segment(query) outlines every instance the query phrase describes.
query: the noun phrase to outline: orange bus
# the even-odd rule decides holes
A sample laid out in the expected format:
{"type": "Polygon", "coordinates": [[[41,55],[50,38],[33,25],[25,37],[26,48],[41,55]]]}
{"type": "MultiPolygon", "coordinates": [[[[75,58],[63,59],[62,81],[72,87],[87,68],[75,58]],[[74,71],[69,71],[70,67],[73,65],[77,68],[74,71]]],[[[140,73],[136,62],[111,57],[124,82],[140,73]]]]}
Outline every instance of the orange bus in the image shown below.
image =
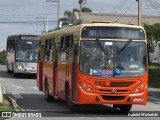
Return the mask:
{"type": "Polygon", "coordinates": [[[131,110],[133,104],[137,104],[146,105],[147,101],[148,73],[148,46],[146,36],[144,29],[140,26],[112,23],[102,21],[102,22],[95,21],[90,24],[82,24],[58,30],[45,34],[40,37],[39,62],[38,61],[37,84],[39,90],[44,92],[46,100],[49,101],[55,99],[62,99],[66,100],[70,108],[73,108],[78,105],[87,104],[113,104],[113,108],[119,108],[121,111],[128,112],[131,110]]]}

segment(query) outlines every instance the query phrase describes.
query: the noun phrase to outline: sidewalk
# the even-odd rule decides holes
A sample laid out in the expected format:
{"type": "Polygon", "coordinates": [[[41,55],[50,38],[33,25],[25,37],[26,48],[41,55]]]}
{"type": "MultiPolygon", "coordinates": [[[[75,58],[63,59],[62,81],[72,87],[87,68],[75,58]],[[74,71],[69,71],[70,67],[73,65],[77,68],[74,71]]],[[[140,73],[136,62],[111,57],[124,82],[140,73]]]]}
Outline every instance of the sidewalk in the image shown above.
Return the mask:
{"type": "Polygon", "coordinates": [[[3,103],[3,97],[1,84],[0,82],[0,103],[3,103]]]}

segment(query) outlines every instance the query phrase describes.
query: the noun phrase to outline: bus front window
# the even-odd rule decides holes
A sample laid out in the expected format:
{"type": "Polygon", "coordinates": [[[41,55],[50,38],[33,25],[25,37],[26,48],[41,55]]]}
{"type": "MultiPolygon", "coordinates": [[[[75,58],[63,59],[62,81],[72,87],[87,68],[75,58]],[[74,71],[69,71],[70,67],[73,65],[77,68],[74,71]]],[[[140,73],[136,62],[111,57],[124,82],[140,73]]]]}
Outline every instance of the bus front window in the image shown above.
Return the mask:
{"type": "Polygon", "coordinates": [[[38,41],[33,41],[29,40],[31,41],[25,40],[22,40],[18,41],[17,45],[16,60],[19,61],[37,61],[38,59],[38,41]]]}
{"type": "Polygon", "coordinates": [[[118,42],[102,41],[98,41],[102,44],[100,45],[97,41],[93,40],[95,41],[81,41],[81,47],[80,66],[81,72],[83,72],[85,74],[94,76],[111,77],[125,77],[123,76],[130,77],[135,76],[142,75],[145,73],[146,69],[146,56],[145,43],[141,43],[131,42],[128,44],[125,42],[118,42]],[[103,49],[102,47],[103,45],[103,49]]]}

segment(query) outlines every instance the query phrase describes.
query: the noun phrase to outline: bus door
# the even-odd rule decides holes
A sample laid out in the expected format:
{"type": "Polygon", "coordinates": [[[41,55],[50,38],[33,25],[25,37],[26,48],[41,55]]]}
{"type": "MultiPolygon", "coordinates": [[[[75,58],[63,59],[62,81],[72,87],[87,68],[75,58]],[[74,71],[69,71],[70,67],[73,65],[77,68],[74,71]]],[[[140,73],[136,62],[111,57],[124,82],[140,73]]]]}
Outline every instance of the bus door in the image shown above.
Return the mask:
{"type": "Polygon", "coordinates": [[[77,78],[78,64],[78,52],[79,50],[78,41],[74,41],[73,51],[73,55],[72,59],[73,57],[72,70],[72,92],[71,97],[73,101],[76,101],[77,97],[77,93],[76,95],[77,91],[77,78]]]}
{"type": "Polygon", "coordinates": [[[58,86],[57,82],[58,70],[58,44],[54,43],[53,46],[53,77],[52,75],[53,81],[53,95],[58,95],[58,86]]]}
{"type": "Polygon", "coordinates": [[[73,51],[72,53],[73,49],[72,50],[73,46],[73,35],[69,35],[71,36],[67,36],[61,37],[60,46],[59,60],[58,67],[58,97],[63,98],[61,99],[65,99],[65,84],[67,80],[68,83],[70,88],[71,84],[71,77],[72,79],[71,75],[72,76],[71,72],[72,70],[71,71],[72,65],[72,55],[73,51]]]}
{"type": "Polygon", "coordinates": [[[59,49],[59,53],[58,68],[58,97],[64,99],[65,99],[65,87],[64,89],[66,78],[67,80],[66,72],[67,66],[66,62],[67,64],[66,57],[66,43],[65,38],[64,36],[60,38],[59,49]]]}
{"type": "Polygon", "coordinates": [[[44,76],[47,80],[49,87],[49,91],[51,95],[57,95],[57,58],[58,44],[55,43],[55,38],[50,39],[46,40],[46,45],[45,49],[46,47],[45,54],[45,64],[43,65],[44,69],[43,74],[44,72],[44,76]]]}

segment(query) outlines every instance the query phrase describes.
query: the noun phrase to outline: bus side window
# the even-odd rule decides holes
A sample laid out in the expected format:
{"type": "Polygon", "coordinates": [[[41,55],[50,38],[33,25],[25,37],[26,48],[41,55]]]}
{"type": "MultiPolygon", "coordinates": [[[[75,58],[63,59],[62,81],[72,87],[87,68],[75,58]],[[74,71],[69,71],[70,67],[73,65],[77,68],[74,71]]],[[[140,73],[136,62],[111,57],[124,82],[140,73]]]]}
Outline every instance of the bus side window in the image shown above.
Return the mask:
{"type": "Polygon", "coordinates": [[[51,40],[50,49],[50,61],[54,61],[54,55],[55,47],[54,49],[55,45],[55,38],[53,38],[52,42],[51,40]]]}
{"type": "Polygon", "coordinates": [[[66,36],[66,57],[67,61],[71,61],[72,59],[73,43],[73,35],[69,35],[71,36],[66,36]]]}
{"type": "Polygon", "coordinates": [[[60,48],[60,61],[66,61],[66,42],[65,37],[61,37],[60,48]]]}
{"type": "Polygon", "coordinates": [[[49,39],[45,41],[45,61],[50,61],[50,52],[52,44],[50,39],[49,39]]]}

